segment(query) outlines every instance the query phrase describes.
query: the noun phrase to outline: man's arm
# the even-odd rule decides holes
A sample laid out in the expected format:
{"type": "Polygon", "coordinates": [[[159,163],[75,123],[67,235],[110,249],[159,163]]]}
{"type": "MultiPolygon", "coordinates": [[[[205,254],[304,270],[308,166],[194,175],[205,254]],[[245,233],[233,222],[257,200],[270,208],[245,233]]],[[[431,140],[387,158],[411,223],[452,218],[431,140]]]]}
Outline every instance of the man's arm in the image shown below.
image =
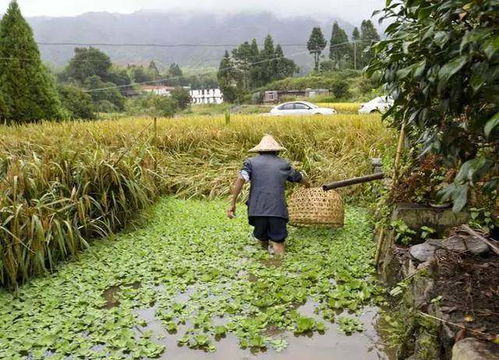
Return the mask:
{"type": "Polygon", "coordinates": [[[231,219],[235,218],[236,214],[236,210],[237,200],[239,196],[246,181],[245,180],[241,175],[239,175],[236,180],[232,191],[232,196],[230,206],[227,212],[227,215],[229,219],[231,219]]]}

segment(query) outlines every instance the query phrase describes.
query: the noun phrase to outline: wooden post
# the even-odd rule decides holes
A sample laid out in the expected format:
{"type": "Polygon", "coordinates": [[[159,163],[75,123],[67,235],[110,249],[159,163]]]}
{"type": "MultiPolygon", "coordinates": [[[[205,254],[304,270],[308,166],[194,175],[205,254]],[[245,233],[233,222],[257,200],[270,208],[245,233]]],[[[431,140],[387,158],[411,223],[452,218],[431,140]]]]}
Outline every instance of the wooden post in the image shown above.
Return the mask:
{"type": "Polygon", "coordinates": [[[375,265],[377,269],[378,265],[378,264],[381,253],[384,240],[384,232],[385,230],[383,226],[380,231],[380,234],[377,243],[376,251],[375,256],[375,265]]]}
{"type": "Polygon", "coordinates": [[[153,121],[154,123],[153,127],[154,137],[154,141],[158,140],[157,139],[157,117],[154,117],[153,121]]]}
{"type": "Polygon", "coordinates": [[[403,122],[402,125],[400,132],[398,144],[396,154],[394,165],[394,181],[398,181],[400,163],[402,148],[405,136],[405,122],[403,122]]]}
{"type": "Polygon", "coordinates": [[[339,181],[338,181],[328,184],[323,185],[323,190],[326,191],[342,187],[358,184],[382,179],[385,177],[384,173],[378,173],[374,174],[350,179],[339,181]]]}

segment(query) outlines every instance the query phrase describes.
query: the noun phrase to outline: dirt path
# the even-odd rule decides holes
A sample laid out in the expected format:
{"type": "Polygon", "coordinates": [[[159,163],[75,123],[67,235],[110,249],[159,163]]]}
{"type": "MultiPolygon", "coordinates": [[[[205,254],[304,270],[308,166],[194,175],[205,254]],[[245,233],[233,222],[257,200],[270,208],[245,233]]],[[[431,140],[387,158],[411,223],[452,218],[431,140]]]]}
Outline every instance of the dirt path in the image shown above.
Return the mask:
{"type": "Polygon", "coordinates": [[[77,357],[91,359],[167,358],[174,359],[306,359],[386,359],[373,325],[376,320],[375,304],[382,301],[374,276],[372,261],[374,246],[371,240],[371,228],[364,209],[348,208],[345,229],[338,230],[291,229],[287,254],[283,261],[277,261],[260,249],[248,235],[250,229],[241,213],[234,222],[224,219],[225,202],[184,201],[166,198],[151,211],[150,220],[144,228],[119,235],[114,239],[96,242],[77,260],[61,266],[56,274],[37,279],[20,289],[16,297],[4,292],[0,293],[0,359],[64,359],[77,357]]]}

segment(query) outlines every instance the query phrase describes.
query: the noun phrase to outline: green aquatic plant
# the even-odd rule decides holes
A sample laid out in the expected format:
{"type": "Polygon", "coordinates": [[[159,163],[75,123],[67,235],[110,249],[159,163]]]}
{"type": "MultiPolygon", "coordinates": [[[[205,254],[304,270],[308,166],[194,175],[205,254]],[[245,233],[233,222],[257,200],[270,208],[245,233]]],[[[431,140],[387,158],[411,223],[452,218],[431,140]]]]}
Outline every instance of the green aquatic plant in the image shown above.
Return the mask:
{"type": "MultiPolygon", "coordinates": [[[[162,344],[165,336],[172,337],[183,347],[215,352],[218,340],[226,336],[236,336],[241,347],[256,350],[272,349],[280,352],[287,346],[286,333],[309,334],[326,331],[326,325],[320,319],[335,321],[335,311],[359,312],[364,306],[379,303],[382,292],[376,280],[372,261],[375,245],[371,239],[371,224],[364,209],[350,207],[346,208],[346,226],[342,229],[291,229],[286,256],[278,262],[248,237],[250,228],[244,218],[227,221],[224,216],[225,201],[202,201],[165,198],[151,211],[151,218],[147,226],[97,243],[75,261],[60,266],[54,275],[36,279],[19,289],[17,293],[0,292],[0,357],[11,359],[45,359],[51,353],[54,360],[69,357],[98,359],[153,358],[169,352],[162,344]],[[301,307],[309,302],[316,303],[314,317],[304,313],[301,307]],[[164,332],[151,331],[150,325],[153,320],[161,325],[164,332]]],[[[362,331],[358,321],[339,318],[338,322],[347,332],[362,331]]]]}

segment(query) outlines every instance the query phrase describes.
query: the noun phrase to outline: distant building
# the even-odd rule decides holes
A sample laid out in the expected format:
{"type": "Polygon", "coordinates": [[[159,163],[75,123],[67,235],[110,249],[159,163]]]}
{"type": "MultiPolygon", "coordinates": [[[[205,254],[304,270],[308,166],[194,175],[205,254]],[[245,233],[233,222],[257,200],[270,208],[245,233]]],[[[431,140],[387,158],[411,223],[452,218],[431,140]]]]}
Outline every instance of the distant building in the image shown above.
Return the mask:
{"type": "Polygon", "coordinates": [[[329,95],[329,90],[325,89],[308,89],[304,90],[279,90],[265,91],[264,96],[264,100],[263,100],[265,104],[273,104],[277,103],[282,102],[283,98],[288,97],[307,97],[312,98],[318,95],[329,95]]]}
{"type": "Polygon", "coordinates": [[[223,95],[220,89],[218,88],[216,89],[190,90],[190,95],[192,99],[192,104],[219,104],[223,103],[223,95]]]}
{"type": "Polygon", "coordinates": [[[160,85],[145,85],[141,87],[143,92],[151,93],[162,96],[170,96],[172,91],[176,88],[172,87],[166,86],[160,85]]]}

